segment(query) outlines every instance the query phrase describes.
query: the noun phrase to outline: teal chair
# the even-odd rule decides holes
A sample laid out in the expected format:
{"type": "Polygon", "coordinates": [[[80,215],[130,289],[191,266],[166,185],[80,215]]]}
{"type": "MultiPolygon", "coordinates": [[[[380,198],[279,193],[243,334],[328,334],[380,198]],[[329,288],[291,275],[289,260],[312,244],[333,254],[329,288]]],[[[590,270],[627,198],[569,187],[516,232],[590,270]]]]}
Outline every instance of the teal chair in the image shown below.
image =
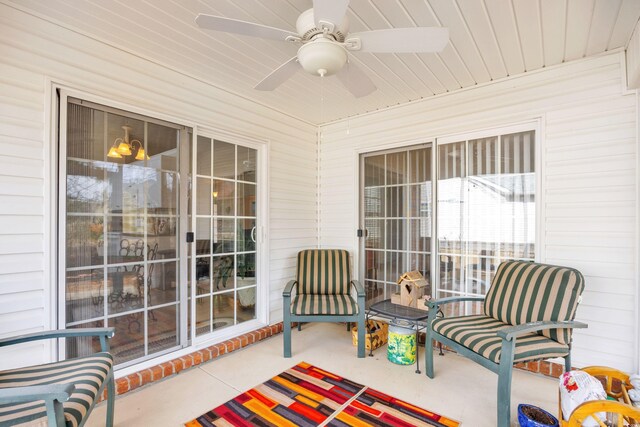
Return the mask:
{"type": "Polygon", "coordinates": [[[365,358],[365,290],[359,282],[351,278],[349,255],[347,250],[323,249],[305,250],[298,253],[296,279],[288,282],[283,293],[284,343],[284,357],[291,357],[291,322],[297,322],[300,329],[300,322],[346,322],[349,328],[351,322],[357,322],[358,328],[358,357],[365,358]],[[355,298],[350,293],[352,286],[355,291],[355,298]]]}
{"type": "Polygon", "coordinates": [[[504,261],[498,268],[486,297],[450,297],[426,302],[429,312],[426,335],[426,375],[430,378],[434,377],[432,340],[439,342],[488,369],[498,374],[497,407],[497,427],[508,427],[510,423],[510,395],[513,364],[535,360],[562,357],[565,362],[565,370],[570,370],[571,331],[575,328],[587,328],[586,324],[574,320],[580,297],[584,289],[584,278],[580,272],[571,268],[521,261],[504,261]],[[437,311],[445,305],[465,301],[484,301],[482,314],[476,315],[436,318],[437,311]]]}
{"type": "Polygon", "coordinates": [[[60,427],[82,427],[106,386],[107,390],[107,404],[106,427],[113,427],[115,392],[113,369],[113,357],[109,352],[108,339],[114,336],[114,328],[96,328],[94,329],[78,329],[58,330],[36,333],[12,338],[0,339],[0,347],[46,339],[82,337],[100,337],[101,352],[90,355],[47,364],[0,371],[0,426],[25,425],[44,425],[60,427]]]}

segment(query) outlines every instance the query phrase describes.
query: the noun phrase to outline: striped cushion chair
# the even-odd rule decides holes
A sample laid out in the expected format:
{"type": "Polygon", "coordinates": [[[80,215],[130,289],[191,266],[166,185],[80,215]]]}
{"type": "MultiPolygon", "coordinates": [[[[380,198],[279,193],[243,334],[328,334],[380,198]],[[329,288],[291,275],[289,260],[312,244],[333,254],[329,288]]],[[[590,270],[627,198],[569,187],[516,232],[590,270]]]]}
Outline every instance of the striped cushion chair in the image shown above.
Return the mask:
{"type": "Polygon", "coordinates": [[[364,319],[365,315],[364,304],[365,292],[361,284],[351,278],[349,255],[347,250],[325,249],[305,250],[298,253],[296,279],[288,282],[283,293],[284,343],[284,357],[291,357],[291,322],[302,322],[347,322],[348,328],[351,322],[358,322],[358,357],[364,357],[365,352],[364,337],[364,319]],[[355,297],[350,292],[353,286],[355,297]]]}
{"type": "Polygon", "coordinates": [[[112,427],[115,395],[113,372],[113,359],[108,350],[107,339],[113,336],[115,328],[98,328],[94,329],[71,329],[38,333],[0,340],[0,347],[42,339],[84,337],[96,336],[100,338],[102,351],[88,356],[69,359],[58,362],[15,369],[0,371],[0,425],[75,427],[83,426],[96,403],[100,398],[105,387],[108,389],[107,404],[106,427],[112,427]]]}
{"type": "Polygon", "coordinates": [[[429,313],[426,352],[426,375],[433,379],[433,352],[432,339],[442,343],[498,374],[498,427],[510,426],[510,394],[512,367],[514,363],[557,357],[565,358],[565,369],[570,370],[571,329],[588,327],[583,323],[574,321],[579,300],[584,287],[584,278],[580,272],[571,268],[521,261],[504,261],[498,268],[486,297],[454,297],[428,301],[429,313]],[[462,301],[484,301],[482,314],[436,319],[435,314],[443,304],[462,301]]]}

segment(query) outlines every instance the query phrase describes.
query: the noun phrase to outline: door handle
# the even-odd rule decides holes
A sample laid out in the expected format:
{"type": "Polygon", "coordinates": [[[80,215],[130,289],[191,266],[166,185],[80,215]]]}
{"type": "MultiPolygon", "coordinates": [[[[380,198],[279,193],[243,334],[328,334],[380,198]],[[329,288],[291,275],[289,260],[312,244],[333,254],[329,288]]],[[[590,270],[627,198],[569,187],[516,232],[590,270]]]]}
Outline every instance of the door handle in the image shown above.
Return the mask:
{"type": "Polygon", "coordinates": [[[256,227],[254,226],[251,231],[250,236],[251,236],[251,240],[255,243],[256,243],[256,238],[255,234],[256,230],[256,227]]]}

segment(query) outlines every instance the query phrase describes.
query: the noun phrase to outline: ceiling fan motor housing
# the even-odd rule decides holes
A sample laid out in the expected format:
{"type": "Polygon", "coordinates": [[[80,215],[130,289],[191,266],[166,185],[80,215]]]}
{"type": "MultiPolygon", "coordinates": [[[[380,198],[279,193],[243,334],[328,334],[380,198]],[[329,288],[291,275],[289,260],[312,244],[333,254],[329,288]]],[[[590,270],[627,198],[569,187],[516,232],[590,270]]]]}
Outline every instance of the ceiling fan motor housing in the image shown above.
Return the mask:
{"type": "Polygon", "coordinates": [[[324,27],[327,29],[326,35],[334,39],[339,42],[343,42],[348,32],[349,22],[345,15],[341,23],[323,23],[320,25],[316,26],[315,22],[315,18],[313,13],[313,9],[308,9],[300,14],[296,22],[296,29],[303,41],[307,41],[312,40],[315,36],[326,33],[324,27]]]}

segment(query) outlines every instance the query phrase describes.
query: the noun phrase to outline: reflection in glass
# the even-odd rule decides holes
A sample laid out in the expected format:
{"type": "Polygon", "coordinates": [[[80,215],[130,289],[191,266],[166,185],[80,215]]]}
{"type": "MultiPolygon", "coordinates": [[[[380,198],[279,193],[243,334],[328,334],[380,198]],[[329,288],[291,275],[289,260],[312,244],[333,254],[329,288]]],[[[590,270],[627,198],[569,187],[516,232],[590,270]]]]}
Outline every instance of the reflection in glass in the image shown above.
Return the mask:
{"type": "Polygon", "coordinates": [[[385,241],[385,220],[381,219],[365,219],[365,226],[366,232],[365,247],[368,248],[380,249],[384,249],[385,241]]]}
{"type": "Polygon", "coordinates": [[[195,233],[196,247],[196,255],[211,254],[211,230],[212,230],[210,218],[196,218],[196,229],[195,233]]]}
{"type": "MultiPolygon", "coordinates": [[[[100,341],[99,337],[75,337],[71,338],[65,338],[65,344],[66,354],[67,358],[72,358],[88,356],[101,351],[100,341]]],[[[74,325],[68,325],[65,329],[96,328],[100,328],[105,326],[102,320],[98,320],[74,325]]]]}
{"type": "Polygon", "coordinates": [[[150,167],[161,170],[170,171],[177,171],[178,143],[178,130],[150,122],[147,129],[148,135],[148,141],[147,152],[151,157],[147,163],[150,167]]]}
{"type": "Polygon", "coordinates": [[[410,173],[408,183],[421,183],[427,181],[431,181],[431,147],[423,148],[409,151],[409,169],[410,173]]]}
{"type": "Polygon", "coordinates": [[[386,220],[386,231],[387,235],[385,240],[387,249],[396,250],[407,250],[407,236],[406,232],[407,228],[407,220],[396,219],[386,220]]]}
{"type": "Polygon", "coordinates": [[[66,276],[66,287],[65,291],[66,307],[66,319],[68,323],[82,321],[103,316],[104,314],[104,280],[102,268],[92,269],[67,271],[66,276]]]}
{"type": "Polygon", "coordinates": [[[406,260],[407,256],[406,252],[401,252],[388,251],[386,254],[386,276],[385,281],[395,283],[398,279],[406,270],[406,260]]]}
{"type": "Polygon", "coordinates": [[[207,178],[203,178],[197,177],[197,187],[196,210],[196,215],[211,215],[211,206],[212,196],[213,198],[217,197],[218,193],[212,193],[211,179],[207,178]]]}
{"type": "Polygon", "coordinates": [[[238,289],[237,292],[238,306],[237,315],[238,323],[254,319],[256,318],[256,287],[238,289]]]}
{"type": "Polygon", "coordinates": [[[241,287],[251,286],[256,284],[255,269],[255,253],[248,253],[246,254],[238,254],[237,257],[236,282],[236,287],[240,288],[241,287]]]}
{"type": "Polygon", "coordinates": [[[235,157],[235,145],[216,140],[214,141],[213,164],[213,176],[219,178],[235,179],[235,169],[236,164],[235,157]]]}
{"type": "Polygon", "coordinates": [[[234,255],[225,255],[221,256],[212,256],[211,275],[213,292],[219,291],[234,287],[234,255]]]}
{"type": "Polygon", "coordinates": [[[66,228],[66,267],[68,268],[97,265],[103,264],[104,257],[104,232],[103,217],[99,216],[75,216],[67,215],[66,228]]]}
{"type": "Polygon", "coordinates": [[[196,336],[199,336],[207,334],[211,332],[211,304],[212,296],[208,295],[203,296],[196,296],[196,336]]]}
{"type": "Polygon", "coordinates": [[[238,231],[237,236],[237,252],[254,251],[255,249],[256,241],[257,237],[256,220],[254,219],[238,219],[237,222],[238,231]]]}
{"type": "Polygon", "coordinates": [[[378,155],[376,156],[365,157],[364,162],[365,174],[364,183],[365,187],[384,185],[385,183],[385,155],[378,155]]]}
{"type": "MultiPolygon", "coordinates": [[[[441,296],[447,296],[447,292],[482,295],[486,293],[500,261],[507,259],[535,259],[535,135],[532,131],[471,140],[463,142],[438,146],[440,160],[438,190],[439,207],[438,238],[441,256],[441,296]]],[[[467,310],[476,310],[470,305],[467,310]]]]}
{"type": "Polygon", "coordinates": [[[407,154],[404,152],[391,153],[386,155],[386,185],[403,184],[407,182],[407,154]]]}
{"type": "Polygon", "coordinates": [[[238,156],[237,163],[237,179],[243,181],[256,182],[257,154],[257,150],[241,146],[237,146],[237,152],[238,156]]]}
{"type": "Polygon", "coordinates": [[[115,364],[121,364],[145,356],[144,322],[145,320],[144,312],[138,312],[134,313],[128,313],[108,320],[108,326],[116,328],[114,337],[110,339],[110,351],[115,359],[115,364]]]}
{"type": "Polygon", "coordinates": [[[85,159],[98,161],[105,160],[106,150],[106,145],[104,139],[104,132],[105,112],[96,110],[74,103],[69,103],[67,110],[67,145],[66,149],[68,158],[85,159]]]}
{"type": "Polygon", "coordinates": [[[213,254],[230,253],[234,252],[236,236],[235,235],[235,221],[232,219],[223,219],[219,218],[213,220],[212,230],[213,242],[213,254]]]}
{"type": "Polygon", "coordinates": [[[238,216],[245,216],[256,217],[256,185],[252,184],[238,183],[238,198],[237,196],[238,204],[238,216]]]}
{"type": "Polygon", "coordinates": [[[213,296],[213,319],[212,326],[213,330],[217,330],[232,326],[235,324],[234,315],[236,302],[235,304],[234,292],[225,292],[227,293],[218,294],[213,296]]]}
{"type": "Polygon", "coordinates": [[[215,180],[213,182],[213,215],[227,216],[231,216],[235,215],[235,186],[234,182],[215,180]]]}
{"type": "Polygon", "coordinates": [[[366,250],[365,254],[366,260],[365,276],[367,280],[372,280],[376,281],[380,280],[384,280],[385,257],[384,255],[385,253],[381,251],[366,250]]]}
{"type": "MultiPolygon", "coordinates": [[[[177,344],[178,326],[176,316],[179,311],[177,286],[179,261],[177,249],[179,188],[178,162],[181,131],[177,127],[134,117],[127,113],[115,114],[70,98],[67,108],[66,163],[66,176],[62,178],[66,184],[66,247],[64,295],[66,303],[66,327],[87,326],[115,326],[117,335],[110,341],[116,364],[131,361],[177,344]],[[161,304],[172,304],[171,307],[156,307],[161,304]],[[96,322],[82,323],[92,318],[96,322]]],[[[68,356],[75,356],[80,345],[92,347],[90,340],[83,344],[68,344],[68,356]]],[[[204,229],[204,236],[210,236],[211,226],[207,219],[204,229]]],[[[210,207],[212,197],[209,191],[207,198],[210,207]]]]}
{"type": "Polygon", "coordinates": [[[141,308],[144,306],[144,290],[139,287],[139,274],[145,274],[139,270],[139,265],[127,265],[129,266],[111,267],[107,269],[107,310],[108,314],[113,314],[120,313],[141,308]]]}
{"type": "Polygon", "coordinates": [[[211,283],[210,274],[211,256],[206,256],[202,257],[196,257],[196,295],[199,295],[211,293],[211,283]]]}
{"type": "Polygon", "coordinates": [[[150,312],[149,318],[158,320],[148,322],[148,352],[153,353],[179,346],[179,341],[177,332],[179,328],[178,310],[176,305],[173,305],[155,309],[150,312]]]}
{"type": "Polygon", "coordinates": [[[72,160],[67,160],[67,171],[66,194],[67,200],[66,207],[68,213],[98,213],[102,214],[104,210],[104,195],[107,188],[107,184],[105,180],[105,164],[102,162],[83,162],[72,160]]]}
{"type": "Polygon", "coordinates": [[[386,193],[386,217],[401,217],[405,216],[406,202],[406,187],[402,186],[395,186],[387,188],[386,193]]]}
{"type": "Polygon", "coordinates": [[[382,187],[378,187],[374,188],[364,188],[364,200],[363,207],[366,217],[385,217],[385,189],[382,187]]]}

